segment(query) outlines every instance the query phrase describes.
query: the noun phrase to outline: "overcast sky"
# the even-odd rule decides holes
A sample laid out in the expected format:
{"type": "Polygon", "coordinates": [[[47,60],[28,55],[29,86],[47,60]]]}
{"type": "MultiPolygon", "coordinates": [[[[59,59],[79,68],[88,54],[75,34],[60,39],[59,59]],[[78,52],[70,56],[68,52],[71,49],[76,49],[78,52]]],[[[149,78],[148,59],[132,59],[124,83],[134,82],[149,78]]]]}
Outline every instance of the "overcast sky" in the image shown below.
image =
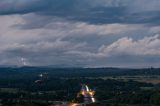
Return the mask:
{"type": "Polygon", "coordinates": [[[16,65],[21,66],[25,65],[36,66],[46,66],[51,65],[61,67],[134,67],[160,67],[160,0],[0,0],[0,65],[16,65]]]}

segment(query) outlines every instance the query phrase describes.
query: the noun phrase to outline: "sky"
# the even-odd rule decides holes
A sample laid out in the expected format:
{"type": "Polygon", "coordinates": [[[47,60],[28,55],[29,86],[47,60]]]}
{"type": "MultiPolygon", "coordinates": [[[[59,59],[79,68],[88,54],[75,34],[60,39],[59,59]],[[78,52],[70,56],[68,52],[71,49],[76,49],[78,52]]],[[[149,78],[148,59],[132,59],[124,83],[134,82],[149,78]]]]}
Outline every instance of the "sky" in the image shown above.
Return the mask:
{"type": "Polygon", "coordinates": [[[0,0],[0,65],[13,65],[22,66],[26,65],[31,66],[45,66],[68,67],[130,67],[134,68],[141,67],[160,67],[160,0],[0,0]]]}

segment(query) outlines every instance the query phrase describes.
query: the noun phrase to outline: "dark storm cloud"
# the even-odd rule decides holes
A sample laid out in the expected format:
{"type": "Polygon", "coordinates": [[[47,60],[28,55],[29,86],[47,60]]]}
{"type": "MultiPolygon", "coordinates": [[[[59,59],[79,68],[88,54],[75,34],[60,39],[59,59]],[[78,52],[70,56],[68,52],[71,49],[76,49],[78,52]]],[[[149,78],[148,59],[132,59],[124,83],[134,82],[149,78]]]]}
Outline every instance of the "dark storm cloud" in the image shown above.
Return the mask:
{"type": "Polygon", "coordinates": [[[32,12],[39,11],[44,8],[45,4],[46,3],[41,1],[43,0],[34,0],[30,1],[26,0],[1,0],[0,3],[0,9],[1,7],[0,12],[0,14],[3,15],[18,14],[24,14],[32,12]]]}
{"type": "Polygon", "coordinates": [[[41,15],[50,16],[54,16],[63,18],[74,21],[80,21],[95,24],[116,23],[132,23],[134,24],[141,23],[158,24],[159,26],[160,20],[159,22],[160,14],[160,1],[158,0],[140,0],[142,1],[136,0],[86,0],[34,0],[30,1],[26,0],[1,0],[0,3],[0,9],[1,7],[0,13],[1,15],[12,14],[21,14],[30,13],[32,12],[41,15]]]}
{"type": "Polygon", "coordinates": [[[132,66],[143,67],[151,66],[159,67],[160,59],[160,15],[160,0],[0,0],[0,24],[1,22],[0,31],[0,64],[19,65],[24,65],[24,64],[36,66],[46,65],[67,66],[73,66],[92,67],[111,66],[134,67],[132,66]]]}

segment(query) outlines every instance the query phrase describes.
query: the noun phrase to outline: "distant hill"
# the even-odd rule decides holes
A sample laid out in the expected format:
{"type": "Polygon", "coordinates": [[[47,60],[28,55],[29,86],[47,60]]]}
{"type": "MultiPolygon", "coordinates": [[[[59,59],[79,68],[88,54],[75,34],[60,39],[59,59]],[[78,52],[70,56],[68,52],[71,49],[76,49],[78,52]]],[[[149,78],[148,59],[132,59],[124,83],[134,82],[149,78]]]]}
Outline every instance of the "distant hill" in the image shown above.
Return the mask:
{"type": "Polygon", "coordinates": [[[23,76],[24,74],[29,76],[32,75],[36,76],[37,75],[45,72],[52,76],[59,77],[97,77],[114,76],[124,76],[131,75],[129,76],[136,75],[160,75],[160,68],[149,68],[135,69],[117,68],[60,68],[42,67],[1,67],[0,70],[0,77],[5,77],[10,76],[10,77],[14,75],[14,76],[18,75],[22,75],[23,76]]]}

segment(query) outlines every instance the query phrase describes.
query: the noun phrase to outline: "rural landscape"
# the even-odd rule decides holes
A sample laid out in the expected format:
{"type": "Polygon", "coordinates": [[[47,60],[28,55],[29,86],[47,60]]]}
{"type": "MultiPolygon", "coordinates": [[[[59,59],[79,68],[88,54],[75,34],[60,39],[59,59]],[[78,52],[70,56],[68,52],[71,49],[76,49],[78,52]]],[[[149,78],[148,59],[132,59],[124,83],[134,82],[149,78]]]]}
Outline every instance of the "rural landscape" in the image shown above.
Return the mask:
{"type": "MultiPolygon", "coordinates": [[[[86,104],[86,106],[160,106],[160,84],[159,80],[160,74],[160,68],[132,69],[110,68],[64,68],[34,67],[14,67],[12,68],[0,68],[0,102],[1,106],[59,106],[58,103],[65,103],[69,106],[73,106],[69,104],[73,102],[78,103],[83,103],[83,99],[77,99],[77,95],[81,88],[81,84],[86,84],[95,91],[96,103],[86,104]]],[[[59,105],[62,106],[64,105],[59,105]]],[[[75,105],[78,106],[80,105],[75,105]]]]}
{"type": "Polygon", "coordinates": [[[160,106],[160,0],[0,0],[0,106],[160,106]]]}

